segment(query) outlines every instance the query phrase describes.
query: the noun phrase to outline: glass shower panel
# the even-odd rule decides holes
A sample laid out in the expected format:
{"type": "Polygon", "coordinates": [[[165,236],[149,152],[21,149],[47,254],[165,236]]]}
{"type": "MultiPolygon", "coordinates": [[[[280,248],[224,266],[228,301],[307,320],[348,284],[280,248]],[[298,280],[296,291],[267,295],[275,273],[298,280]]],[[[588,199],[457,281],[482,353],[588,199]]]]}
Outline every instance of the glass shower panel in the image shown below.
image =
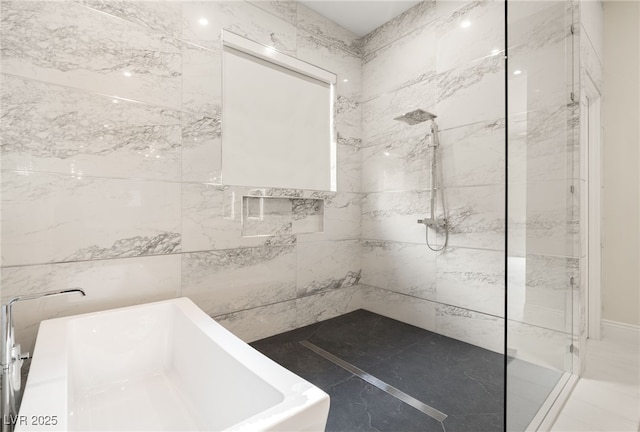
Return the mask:
{"type": "Polygon", "coordinates": [[[542,419],[544,402],[556,387],[562,384],[572,369],[570,348],[572,341],[572,291],[577,279],[578,262],[574,249],[577,225],[575,208],[577,193],[574,186],[574,105],[572,101],[573,84],[573,45],[572,30],[573,14],[571,1],[513,1],[508,4],[507,20],[508,42],[508,169],[507,348],[507,431],[522,431],[542,419]]]}

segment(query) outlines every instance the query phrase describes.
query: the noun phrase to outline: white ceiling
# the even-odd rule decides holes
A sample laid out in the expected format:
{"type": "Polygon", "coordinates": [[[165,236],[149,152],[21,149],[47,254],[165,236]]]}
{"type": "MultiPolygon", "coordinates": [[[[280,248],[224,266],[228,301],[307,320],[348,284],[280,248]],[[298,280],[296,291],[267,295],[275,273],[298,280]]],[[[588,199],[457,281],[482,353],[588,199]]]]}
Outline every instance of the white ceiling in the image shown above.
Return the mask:
{"type": "Polygon", "coordinates": [[[302,3],[324,16],[359,36],[363,36],[420,2],[421,1],[397,0],[381,0],[383,1],[357,0],[343,1],[301,0],[302,3]]]}

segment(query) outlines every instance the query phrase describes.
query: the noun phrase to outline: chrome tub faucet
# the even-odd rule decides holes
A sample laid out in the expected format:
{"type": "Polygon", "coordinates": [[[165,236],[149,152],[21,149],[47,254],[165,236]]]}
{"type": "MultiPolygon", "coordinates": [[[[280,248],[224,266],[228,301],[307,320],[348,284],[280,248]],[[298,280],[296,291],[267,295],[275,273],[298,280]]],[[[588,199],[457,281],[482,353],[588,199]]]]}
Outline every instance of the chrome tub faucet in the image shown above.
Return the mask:
{"type": "Polygon", "coordinates": [[[35,299],[52,296],[75,293],[79,293],[86,297],[86,293],[81,288],[68,289],[14,297],[10,299],[7,303],[2,305],[1,318],[2,322],[1,333],[2,340],[1,355],[2,377],[2,432],[9,432],[13,431],[19,407],[19,398],[21,386],[21,370],[23,361],[30,357],[30,353],[21,353],[20,344],[15,344],[15,339],[13,323],[13,314],[12,307],[16,302],[35,299]]]}

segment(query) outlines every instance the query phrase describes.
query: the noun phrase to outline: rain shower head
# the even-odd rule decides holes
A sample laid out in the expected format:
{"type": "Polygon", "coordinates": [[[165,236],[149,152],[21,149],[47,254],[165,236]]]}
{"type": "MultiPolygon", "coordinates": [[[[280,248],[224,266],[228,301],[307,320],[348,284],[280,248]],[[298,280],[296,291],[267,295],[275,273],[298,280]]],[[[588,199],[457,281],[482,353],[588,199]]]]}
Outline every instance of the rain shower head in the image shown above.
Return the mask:
{"type": "Polygon", "coordinates": [[[416,109],[416,110],[408,112],[401,116],[394,118],[394,120],[398,120],[406,123],[412,126],[426,121],[435,119],[437,116],[429,112],[425,111],[421,109],[416,109]]]}

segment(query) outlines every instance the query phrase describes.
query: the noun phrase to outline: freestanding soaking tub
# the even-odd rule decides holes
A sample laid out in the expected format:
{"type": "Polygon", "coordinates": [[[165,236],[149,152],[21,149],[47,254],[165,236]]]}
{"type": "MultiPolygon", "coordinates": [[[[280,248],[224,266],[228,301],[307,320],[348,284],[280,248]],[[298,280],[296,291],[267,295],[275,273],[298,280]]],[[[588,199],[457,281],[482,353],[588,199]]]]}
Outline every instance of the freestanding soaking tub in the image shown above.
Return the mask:
{"type": "Polygon", "coordinates": [[[82,430],[135,431],[149,430],[194,431],[198,430],[269,431],[273,430],[300,431],[324,430],[328,414],[329,398],[326,393],[257,352],[214,321],[187,298],[178,299],[44,321],[40,326],[32,364],[16,425],[16,431],[82,430]]]}

